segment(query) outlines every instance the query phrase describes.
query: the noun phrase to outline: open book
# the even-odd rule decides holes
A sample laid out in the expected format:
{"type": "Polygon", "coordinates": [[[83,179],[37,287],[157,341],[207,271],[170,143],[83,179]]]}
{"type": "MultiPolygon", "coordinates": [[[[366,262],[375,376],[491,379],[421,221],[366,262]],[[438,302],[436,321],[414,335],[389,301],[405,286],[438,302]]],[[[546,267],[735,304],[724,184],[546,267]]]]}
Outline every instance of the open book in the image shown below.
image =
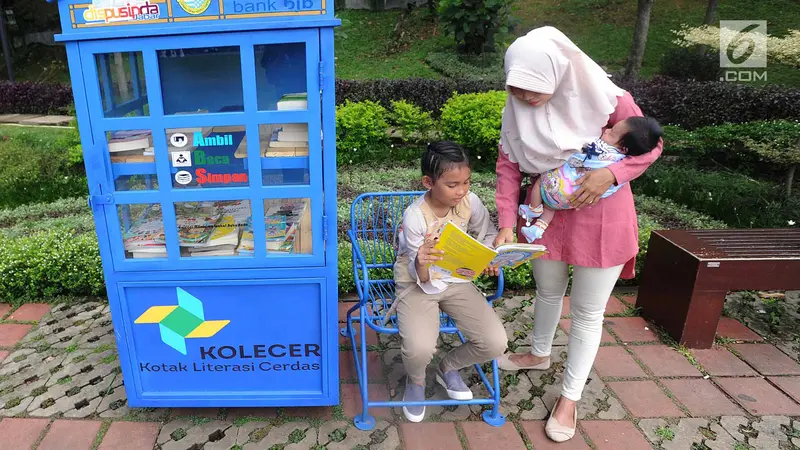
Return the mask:
{"type": "Polygon", "coordinates": [[[497,249],[491,249],[470,236],[452,223],[447,223],[435,248],[444,251],[443,259],[431,265],[431,270],[445,275],[474,281],[488,266],[495,266],[501,268],[514,268],[526,262],[544,255],[548,250],[542,245],[517,243],[500,245],[497,249]]]}

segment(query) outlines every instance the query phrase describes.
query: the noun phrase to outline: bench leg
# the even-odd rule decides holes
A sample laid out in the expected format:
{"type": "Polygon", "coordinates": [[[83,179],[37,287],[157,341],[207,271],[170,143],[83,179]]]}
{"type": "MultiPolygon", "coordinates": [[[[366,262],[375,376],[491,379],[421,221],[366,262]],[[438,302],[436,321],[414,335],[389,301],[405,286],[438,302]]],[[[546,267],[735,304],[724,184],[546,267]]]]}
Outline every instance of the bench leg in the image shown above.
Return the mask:
{"type": "Polygon", "coordinates": [[[723,308],[727,291],[704,289],[697,286],[698,274],[700,270],[700,261],[660,237],[654,234],[650,240],[637,299],[636,306],[640,308],[643,317],[661,327],[680,344],[690,348],[705,349],[710,348],[713,344],[717,327],[723,308]]]}
{"type": "Polygon", "coordinates": [[[499,412],[500,404],[500,390],[499,371],[496,359],[492,360],[493,384],[493,401],[494,399],[493,409],[482,412],[482,419],[488,424],[494,427],[500,427],[504,425],[507,419],[499,412]]]}
{"type": "Polygon", "coordinates": [[[359,385],[362,403],[362,413],[354,418],[354,424],[359,430],[366,431],[372,430],[375,425],[375,418],[369,415],[368,407],[369,397],[368,389],[369,385],[367,366],[367,354],[366,329],[366,322],[364,318],[369,317],[366,311],[366,306],[362,306],[359,317],[360,333],[360,347],[357,351],[354,345],[355,358],[360,359],[360,364],[355,364],[359,370],[359,385]]]}

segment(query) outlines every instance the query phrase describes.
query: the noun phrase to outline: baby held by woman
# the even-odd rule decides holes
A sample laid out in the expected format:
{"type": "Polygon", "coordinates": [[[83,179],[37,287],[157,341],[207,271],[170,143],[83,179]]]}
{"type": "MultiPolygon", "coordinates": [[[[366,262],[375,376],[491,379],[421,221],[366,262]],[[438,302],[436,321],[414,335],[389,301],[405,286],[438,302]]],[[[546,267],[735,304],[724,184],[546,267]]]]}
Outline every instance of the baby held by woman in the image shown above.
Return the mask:
{"type": "MultiPolygon", "coordinates": [[[[520,231],[529,243],[541,238],[555,214],[556,210],[570,209],[570,198],[580,185],[575,183],[589,171],[607,167],[629,156],[638,156],[649,152],[656,147],[663,133],[661,126],[655,119],[648,117],[631,117],[617,123],[613,127],[605,129],[601,136],[583,147],[582,151],[572,154],[564,165],[541,174],[534,184],[531,194],[531,201],[529,205],[520,205],[519,213],[526,221],[525,225],[520,231]],[[533,219],[538,219],[532,224],[533,219]]],[[[616,192],[623,184],[611,186],[600,198],[605,198],[616,192]]]]}

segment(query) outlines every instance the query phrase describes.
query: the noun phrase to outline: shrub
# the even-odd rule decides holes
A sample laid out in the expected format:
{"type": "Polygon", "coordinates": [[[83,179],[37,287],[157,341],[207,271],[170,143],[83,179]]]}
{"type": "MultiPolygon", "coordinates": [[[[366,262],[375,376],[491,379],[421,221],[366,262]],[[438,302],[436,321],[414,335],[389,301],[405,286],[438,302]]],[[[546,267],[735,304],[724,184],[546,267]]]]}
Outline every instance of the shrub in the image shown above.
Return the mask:
{"type": "Polygon", "coordinates": [[[354,279],[352,257],[352,244],[341,237],[338,246],[338,287],[339,293],[351,293],[356,291],[354,279]]]}
{"type": "Polygon", "coordinates": [[[508,32],[509,18],[512,4],[512,0],[439,0],[439,16],[444,25],[445,31],[454,37],[459,49],[468,54],[477,54],[487,51],[492,51],[495,47],[496,35],[508,32]]]}
{"type": "Polygon", "coordinates": [[[0,228],[0,239],[6,239],[27,236],[37,233],[56,230],[69,235],[77,233],[93,233],[95,230],[93,216],[88,212],[84,214],[38,220],[28,220],[20,222],[11,227],[5,228],[0,228]]]}
{"type": "Polygon", "coordinates": [[[506,91],[493,91],[485,93],[454,95],[443,107],[441,119],[441,125],[444,137],[460,143],[470,150],[474,163],[478,164],[478,159],[487,164],[494,164],[497,157],[497,149],[501,126],[502,112],[506,99],[506,91]]]}
{"type": "MultiPolygon", "coordinates": [[[[73,118],[70,122],[70,127],[69,131],[56,141],[56,147],[60,149],[66,149],[68,156],[68,163],[74,166],[83,165],[83,155],[81,142],[78,128],[77,119],[73,118]]],[[[74,116],[75,118],[76,114],[74,107],[71,105],[66,114],[74,116]]]]}
{"type": "Polygon", "coordinates": [[[55,218],[90,213],[86,198],[74,197],[76,198],[66,198],[47,203],[36,203],[23,205],[12,209],[4,209],[0,210],[0,227],[9,227],[26,220],[41,220],[47,218],[55,218]]]}
{"type": "Polygon", "coordinates": [[[638,219],[639,233],[639,251],[636,262],[636,277],[632,280],[625,283],[629,285],[638,283],[643,268],[651,234],[653,230],[670,229],[722,229],[727,228],[726,224],[710,217],[665,199],[640,195],[636,195],[635,199],[638,219]]]}
{"type": "Polygon", "coordinates": [[[696,138],[692,132],[677,126],[671,125],[663,125],[664,155],[672,155],[695,156],[692,151],[696,150],[696,138]]]}
{"type": "Polygon", "coordinates": [[[436,80],[416,78],[392,80],[387,79],[359,81],[337,80],[336,85],[336,101],[339,105],[344,103],[348,100],[355,102],[370,100],[389,108],[393,101],[405,100],[420,107],[422,110],[431,112],[434,117],[438,117],[443,105],[455,92],[460,94],[482,92],[504,89],[502,83],[450,79],[436,80]]]}
{"type": "Polygon", "coordinates": [[[635,278],[632,280],[625,280],[622,284],[636,284],[640,278],[647,252],[651,233],[655,230],[664,229],[664,227],[654,219],[645,213],[638,213],[637,218],[639,233],[638,239],[639,251],[636,257],[635,268],[635,278]]]}
{"type": "Polygon", "coordinates": [[[6,134],[0,134],[0,160],[14,163],[6,165],[0,173],[0,207],[13,207],[28,203],[53,201],[60,198],[81,196],[87,194],[87,182],[82,170],[71,167],[68,154],[64,148],[58,147],[57,139],[46,139],[39,130],[33,131],[23,128],[6,134]]]}
{"type": "Polygon", "coordinates": [[[702,127],[690,132],[671,126],[666,126],[664,139],[667,144],[668,153],[676,153],[688,156],[709,158],[740,170],[755,166],[753,171],[759,175],[784,169],[784,180],[786,195],[791,197],[791,190],[795,168],[800,162],[800,123],[782,120],[775,121],[763,121],[702,127]]]}
{"type": "Polygon", "coordinates": [[[4,273],[0,280],[0,301],[18,303],[61,295],[100,295],[105,292],[100,256],[95,235],[87,233],[67,236],[61,231],[52,231],[14,239],[0,239],[0,273],[4,273]]]}
{"type": "Polygon", "coordinates": [[[372,101],[367,101],[355,103],[349,101],[337,108],[336,114],[337,134],[337,159],[340,164],[368,161],[371,156],[383,153],[389,146],[389,137],[387,133],[388,125],[387,121],[388,113],[384,107],[372,101]]]}
{"type": "Polygon", "coordinates": [[[707,215],[694,211],[671,200],[641,195],[635,195],[635,201],[637,213],[645,215],[662,226],[668,229],[721,229],[728,228],[726,224],[707,215]]]}
{"type": "Polygon", "coordinates": [[[504,277],[505,289],[516,290],[530,288],[534,286],[531,263],[526,263],[516,268],[504,271],[504,277]]]}
{"type": "MultiPolygon", "coordinates": [[[[661,76],[656,76],[648,80],[614,80],[623,88],[628,89],[645,114],[655,117],[663,124],[677,125],[690,130],[709,125],[783,119],[790,120],[800,120],[800,89],[775,85],[760,87],[732,83],[683,80],[661,76]]],[[[427,79],[406,79],[402,80],[379,80],[359,81],[337,80],[336,87],[337,105],[349,100],[354,101],[373,100],[388,108],[393,100],[407,100],[438,117],[445,102],[456,92],[460,94],[504,90],[503,82],[454,79],[431,80],[427,79]]]]}
{"type": "Polygon", "coordinates": [[[479,55],[460,55],[452,52],[444,51],[429,54],[424,61],[435,70],[450,78],[468,80],[482,82],[490,82],[494,84],[501,85],[504,83],[505,77],[503,66],[504,53],[500,52],[492,52],[479,55]]]}
{"type": "Polygon", "coordinates": [[[741,123],[762,120],[774,120],[779,119],[796,120],[800,119],[800,89],[775,85],[761,88],[747,85],[722,82],[683,80],[661,76],[656,76],[649,80],[614,81],[630,92],[645,114],[655,117],[663,123],[676,125],[692,130],[703,126],[727,123],[741,123]]]}
{"type": "Polygon", "coordinates": [[[417,106],[403,100],[392,102],[391,122],[401,131],[403,141],[408,142],[426,142],[430,139],[435,127],[435,124],[429,112],[422,110],[417,106]]]}
{"type": "Polygon", "coordinates": [[[710,50],[698,55],[696,48],[688,48],[678,47],[669,50],[662,58],[659,73],[664,75],[681,79],[688,79],[702,81],[718,81],[721,71],[719,60],[719,52],[715,50],[710,50]]]}
{"type": "Polygon", "coordinates": [[[14,83],[6,81],[0,81],[0,114],[14,113],[21,114],[66,114],[73,101],[72,88],[66,84],[59,84],[37,83],[24,81],[14,83]]]}
{"type": "Polygon", "coordinates": [[[800,217],[800,202],[797,198],[788,199],[784,197],[779,185],[770,182],[753,180],[743,175],[735,173],[704,171],[691,166],[658,161],[632,184],[633,192],[669,199],[724,222],[729,226],[738,228],[783,227],[800,217]]]}

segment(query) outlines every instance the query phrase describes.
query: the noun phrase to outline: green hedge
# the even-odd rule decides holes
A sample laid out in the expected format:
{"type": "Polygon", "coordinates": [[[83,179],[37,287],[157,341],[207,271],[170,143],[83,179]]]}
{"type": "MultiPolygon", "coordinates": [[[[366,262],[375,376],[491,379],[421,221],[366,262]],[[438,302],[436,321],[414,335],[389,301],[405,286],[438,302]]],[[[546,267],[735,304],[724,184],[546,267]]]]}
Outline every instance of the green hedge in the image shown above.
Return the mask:
{"type": "Polygon", "coordinates": [[[504,54],[501,52],[492,52],[475,55],[457,54],[453,52],[445,51],[431,53],[425,58],[425,62],[435,70],[450,78],[492,83],[501,86],[505,83],[505,75],[503,69],[503,62],[504,54]]]}
{"type": "Polygon", "coordinates": [[[486,93],[467,94],[455,95],[446,102],[442,110],[441,121],[441,127],[445,138],[458,142],[470,150],[476,164],[480,162],[493,165],[496,161],[502,120],[502,111],[506,101],[507,93],[503,91],[491,91],[486,93]]]}
{"type": "Polygon", "coordinates": [[[25,205],[11,209],[0,209],[0,228],[10,227],[28,221],[40,221],[44,219],[49,219],[88,213],[90,212],[88,207],[86,198],[75,197],[73,198],[66,198],[46,203],[34,203],[25,205]]]}
{"type": "Polygon", "coordinates": [[[658,161],[639,178],[631,184],[634,192],[656,197],[666,198],[724,222],[729,226],[737,228],[785,227],[796,221],[800,214],[800,201],[796,198],[786,198],[780,186],[774,183],[752,179],[742,174],[718,171],[701,170],[687,164],[658,161]]]}
{"type": "Polygon", "coordinates": [[[62,295],[87,296],[103,295],[105,291],[101,262],[96,236],[88,233],[73,235],[68,235],[62,230],[55,230],[12,239],[0,239],[0,271],[3,275],[0,279],[0,301],[15,304],[46,299],[62,295]]]}
{"type": "MultiPolygon", "coordinates": [[[[4,275],[0,280],[0,302],[18,303],[47,300],[61,295],[70,296],[105,295],[105,288],[97,243],[94,232],[82,232],[69,224],[50,224],[56,228],[45,231],[32,226],[36,233],[9,235],[8,230],[26,223],[36,223],[35,218],[41,218],[40,223],[61,219],[92,220],[87,210],[79,208],[77,198],[51,203],[52,211],[46,211],[47,205],[31,205],[0,213],[0,272],[4,275]]],[[[636,204],[639,211],[640,251],[637,267],[641,270],[651,230],[665,228],[725,228],[725,224],[681,206],[673,202],[645,196],[636,195],[636,204]]],[[[351,251],[351,245],[342,235],[338,247],[339,293],[351,293],[355,291],[351,251]]],[[[529,289],[534,285],[529,264],[505,273],[505,288],[509,290],[529,289]]],[[[487,291],[495,289],[495,280],[487,277],[478,279],[478,285],[487,291]]],[[[387,277],[391,275],[389,270],[371,272],[371,276],[387,277]]]]}
{"type": "Polygon", "coordinates": [[[706,215],[697,212],[669,200],[641,195],[635,195],[635,202],[637,211],[639,230],[639,250],[636,263],[636,278],[624,284],[636,284],[640,278],[648,248],[651,231],[662,229],[726,229],[727,225],[706,215]]]}

